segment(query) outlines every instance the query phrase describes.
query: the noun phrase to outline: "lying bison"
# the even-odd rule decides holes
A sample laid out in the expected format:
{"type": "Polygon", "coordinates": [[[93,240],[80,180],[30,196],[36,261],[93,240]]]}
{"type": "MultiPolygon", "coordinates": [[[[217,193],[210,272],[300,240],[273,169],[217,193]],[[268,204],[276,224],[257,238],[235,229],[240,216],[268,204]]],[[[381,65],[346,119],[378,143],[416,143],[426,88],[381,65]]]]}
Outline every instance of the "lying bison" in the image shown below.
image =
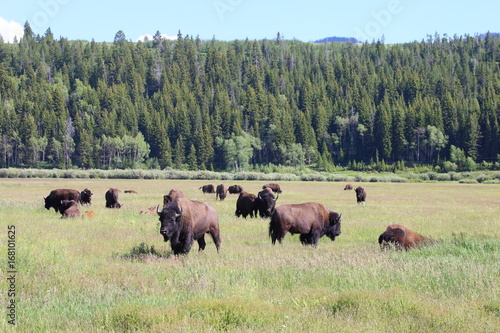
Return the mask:
{"type": "Polygon", "coordinates": [[[378,241],[381,249],[386,249],[392,244],[398,249],[402,250],[403,249],[408,250],[423,244],[430,242],[430,239],[419,234],[399,224],[395,224],[387,226],[386,231],[379,236],[378,241]]]}
{"type": "Polygon", "coordinates": [[[93,194],[88,188],[85,188],[84,190],[80,192],[80,203],[83,205],[91,205],[91,198],[93,194]]]}
{"type": "Polygon", "coordinates": [[[154,215],[158,210],[159,204],[157,207],[153,206],[146,209],[140,211],[139,213],[142,215],[154,215]]]}
{"type": "Polygon", "coordinates": [[[352,184],[346,184],[344,188],[344,190],[353,190],[353,188],[352,184]]]}
{"type": "Polygon", "coordinates": [[[231,194],[238,194],[242,192],[243,191],[243,187],[239,185],[232,185],[228,187],[228,192],[231,194]]]}
{"type": "Polygon", "coordinates": [[[206,245],[204,237],[205,233],[209,233],[212,237],[218,252],[221,244],[217,213],[212,207],[204,203],[197,201],[193,201],[186,198],[177,198],[167,205],[163,207],[162,212],[158,211],[159,219],[161,223],[160,232],[163,236],[165,242],[170,241],[172,249],[175,255],[182,254],[187,254],[190,250],[193,243],[196,239],[199,245],[199,251],[203,251],[206,245]]]}
{"type": "Polygon", "coordinates": [[[280,244],[288,231],[292,234],[300,234],[300,240],[302,244],[316,246],[319,240],[323,235],[327,235],[333,242],[341,232],[341,215],[328,209],[324,204],[313,202],[298,204],[288,204],[277,207],[271,218],[269,226],[269,234],[272,240],[273,246],[277,239],[280,244]]]}
{"type": "Polygon", "coordinates": [[[114,188],[110,188],[105,194],[106,205],[106,208],[120,208],[122,205],[118,202],[118,198],[119,190],[114,188]]]}
{"type": "Polygon", "coordinates": [[[282,193],[282,191],[279,185],[275,183],[271,183],[264,185],[262,188],[264,189],[269,188],[275,193],[282,193]]]}
{"type": "Polygon", "coordinates": [[[360,204],[364,203],[366,199],[367,193],[366,195],[366,191],[362,186],[358,186],[355,190],[356,194],[357,203],[360,204]]]}
{"type": "Polygon", "coordinates": [[[74,200],[62,200],[60,206],[61,218],[65,218],[80,217],[82,216],[79,206],[78,202],[74,200]]]}
{"type": "Polygon", "coordinates": [[[164,206],[173,201],[174,199],[184,197],[184,195],[182,191],[175,189],[171,189],[168,194],[163,196],[163,200],[164,206]]]}
{"type": "Polygon", "coordinates": [[[45,207],[48,211],[52,206],[56,212],[60,212],[61,202],[63,200],[73,200],[79,203],[80,199],[80,192],[76,190],[70,189],[56,189],[51,191],[49,195],[44,198],[45,203],[45,207]]]}
{"type": "Polygon", "coordinates": [[[203,193],[207,193],[211,194],[215,193],[215,189],[213,184],[206,184],[208,185],[204,185],[199,188],[200,189],[201,189],[203,193]]]}
{"type": "Polygon", "coordinates": [[[257,197],[256,195],[248,193],[244,191],[242,191],[239,196],[236,204],[236,208],[235,215],[238,217],[243,216],[245,219],[249,214],[251,218],[252,217],[256,216],[256,214],[254,214],[254,202],[257,197]]]}

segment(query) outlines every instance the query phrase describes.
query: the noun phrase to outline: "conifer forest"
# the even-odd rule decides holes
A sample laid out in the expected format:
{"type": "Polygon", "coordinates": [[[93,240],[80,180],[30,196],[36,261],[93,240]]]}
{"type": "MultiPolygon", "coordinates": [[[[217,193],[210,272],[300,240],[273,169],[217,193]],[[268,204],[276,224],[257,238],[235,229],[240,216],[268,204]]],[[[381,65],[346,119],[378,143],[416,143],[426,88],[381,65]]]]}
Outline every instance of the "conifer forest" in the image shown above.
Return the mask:
{"type": "Polygon", "coordinates": [[[0,42],[0,167],[77,168],[87,169],[148,168],[229,171],[249,170],[258,165],[308,166],[322,170],[334,165],[353,166],[375,162],[441,165],[448,163],[462,169],[469,163],[497,166],[500,158],[500,38],[489,34],[478,36],[430,36],[418,42],[390,45],[377,41],[362,44],[348,43],[314,43],[283,39],[278,33],[275,39],[220,41],[215,39],[207,40],[179,33],[176,40],[164,40],[158,31],[152,40],[133,42],[127,39],[123,31],[117,32],[112,43],[56,38],[49,28],[43,36],[35,35],[26,22],[23,39],[11,44],[0,42]]]}

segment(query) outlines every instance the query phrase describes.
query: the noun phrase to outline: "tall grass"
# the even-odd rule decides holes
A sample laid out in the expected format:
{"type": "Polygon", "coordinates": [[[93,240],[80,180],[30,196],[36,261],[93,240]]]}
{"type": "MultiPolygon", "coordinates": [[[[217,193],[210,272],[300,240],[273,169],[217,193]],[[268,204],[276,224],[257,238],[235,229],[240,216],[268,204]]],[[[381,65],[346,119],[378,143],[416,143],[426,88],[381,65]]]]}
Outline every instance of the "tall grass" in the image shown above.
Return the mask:
{"type": "MultiPolygon", "coordinates": [[[[224,201],[216,201],[214,195],[203,195],[199,189],[207,180],[31,179],[2,179],[0,183],[0,214],[2,232],[12,223],[17,229],[18,302],[16,331],[23,332],[114,332],[139,331],[157,332],[244,331],[269,332],[496,332],[500,324],[500,244],[498,223],[500,190],[499,185],[443,183],[362,183],[369,193],[365,206],[357,205],[353,191],[343,191],[343,184],[323,182],[279,182],[283,190],[277,204],[317,201],[342,214],[342,234],[333,242],[323,237],[316,248],[302,246],[297,235],[286,235],[282,245],[272,246],[267,233],[269,220],[235,218],[236,195],[231,195],[224,201]],[[181,189],[189,198],[206,202],[215,208],[219,216],[222,240],[221,251],[218,255],[210,236],[204,252],[198,253],[196,243],[187,256],[173,257],[169,243],[162,242],[157,216],[139,215],[139,210],[161,203],[162,197],[172,188],[181,189]],[[82,209],[96,211],[93,219],[60,219],[57,213],[43,209],[43,198],[52,188],[88,188],[94,192],[93,205],[82,209]],[[380,251],[377,242],[378,236],[390,223],[400,223],[437,241],[432,245],[413,251],[380,251]],[[121,210],[104,209],[104,193],[110,187],[137,190],[139,195],[120,193],[121,210]]],[[[238,181],[248,192],[255,193],[262,187],[262,181],[238,181]]],[[[4,317],[0,325],[2,332],[11,328],[4,317]]],[[[4,268],[7,259],[4,254],[0,259],[4,268]]],[[[1,239],[2,248],[7,239],[1,239]]]]}

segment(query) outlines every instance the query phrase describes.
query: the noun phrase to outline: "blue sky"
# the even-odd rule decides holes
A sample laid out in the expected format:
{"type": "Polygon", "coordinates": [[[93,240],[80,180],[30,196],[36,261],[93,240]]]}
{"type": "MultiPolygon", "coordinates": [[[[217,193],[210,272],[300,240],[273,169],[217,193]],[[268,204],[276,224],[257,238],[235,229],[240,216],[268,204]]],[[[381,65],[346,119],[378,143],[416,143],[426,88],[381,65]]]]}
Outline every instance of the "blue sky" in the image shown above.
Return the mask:
{"type": "Polygon", "coordinates": [[[56,38],[65,37],[71,40],[77,39],[101,41],[112,41],[117,31],[123,30],[127,39],[134,41],[146,34],[154,35],[158,31],[174,38],[180,30],[183,35],[198,36],[203,39],[214,39],[222,40],[275,38],[279,31],[286,39],[297,39],[303,41],[310,41],[332,36],[355,37],[363,41],[380,40],[383,36],[386,43],[401,43],[421,40],[435,34],[452,36],[488,32],[500,32],[500,1],[482,0],[471,1],[457,0],[453,1],[427,0],[385,0],[329,1],[309,0],[305,1],[223,0],[131,1],[79,0],[34,0],[12,1],[3,0],[0,11],[0,33],[5,40],[12,40],[14,34],[22,34],[22,27],[27,20],[36,34],[44,34],[49,26],[56,38]]]}

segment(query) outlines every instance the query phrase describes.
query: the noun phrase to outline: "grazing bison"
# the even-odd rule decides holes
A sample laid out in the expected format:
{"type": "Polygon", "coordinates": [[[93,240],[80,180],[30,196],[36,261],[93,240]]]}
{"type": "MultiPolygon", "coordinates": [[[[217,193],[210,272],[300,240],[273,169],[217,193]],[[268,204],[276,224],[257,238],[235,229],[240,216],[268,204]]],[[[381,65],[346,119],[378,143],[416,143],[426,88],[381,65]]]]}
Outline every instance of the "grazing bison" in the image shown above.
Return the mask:
{"type": "Polygon", "coordinates": [[[124,193],[133,194],[138,194],[138,192],[134,190],[125,190],[124,193]]]}
{"type": "Polygon", "coordinates": [[[265,185],[262,187],[264,189],[269,188],[275,193],[282,193],[282,190],[281,190],[279,185],[274,183],[270,183],[265,185]]]}
{"type": "Polygon", "coordinates": [[[110,188],[105,194],[106,206],[106,208],[120,208],[122,205],[118,202],[118,198],[119,190],[114,188],[110,188]]]}
{"type": "Polygon", "coordinates": [[[254,202],[257,197],[256,195],[248,193],[244,191],[242,191],[239,195],[236,205],[236,209],[235,214],[238,217],[243,216],[245,219],[249,214],[251,218],[252,217],[256,216],[256,214],[254,214],[254,202]]]}
{"type": "Polygon", "coordinates": [[[173,201],[174,199],[184,197],[184,195],[182,191],[175,189],[171,189],[169,193],[169,194],[163,196],[164,201],[164,206],[173,201]]]}
{"type": "Polygon", "coordinates": [[[302,244],[316,246],[319,240],[323,235],[327,235],[333,242],[341,232],[341,215],[328,209],[322,204],[313,202],[298,204],[288,204],[277,207],[271,218],[269,229],[269,234],[274,245],[277,239],[280,244],[288,231],[292,234],[300,233],[300,240],[302,244]]]}
{"type": "Polygon", "coordinates": [[[217,185],[216,192],[216,201],[218,197],[221,201],[225,199],[227,195],[227,187],[223,184],[219,184],[221,185],[217,185]]]}
{"type": "Polygon", "coordinates": [[[266,188],[259,192],[257,197],[254,202],[254,211],[258,211],[260,218],[269,217],[273,214],[278,197],[275,198],[270,188],[266,188]]]}
{"type": "Polygon", "coordinates": [[[210,184],[206,185],[204,185],[199,188],[200,190],[201,188],[203,193],[207,193],[211,194],[215,193],[215,190],[214,185],[210,184]]]}
{"type": "Polygon", "coordinates": [[[77,202],[80,201],[80,192],[76,190],[70,189],[56,189],[51,191],[49,195],[44,198],[45,203],[45,207],[48,211],[52,206],[56,212],[60,212],[61,200],[73,200],[77,202]]]}
{"type": "Polygon", "coordinates": [[[239,185],[233,185],[228,187],[228,192],[231,194],[237,194],[242,192],[243,191],[243,187],[239,185]]]}
{"type": "Polygon", "coordinates": [[[344,190],[353,190],[353,188],[352,184],[346,184],[344,188],[344,190]]]}
{"type": "Polygon", "coordinates": [[[88,188],[85,188],[84,190],[80,192],[80,203],[83,205],[91,205],[91,198],[93,194],[88,188]]]}
{"type": "Polygon", "coordinates": [[[204,237],[205,233],[209,233],[212,237],[218,252],[220,248],[221,243],[217,213],[212,207],[204,203],[184,198],[177,198],[162,208],[162,212],[158,211],[159,219],[161,223],[160,232],[166,242],[170,240],[171,247],[175,255],[182,254],[187,254],[190,250],[193,243],[196,239],[199,245],[199,251],[203,251],[206,245],[204,237]]]}
{"type": "Polygon", "coordinates": [[[396,248],[401,250],[403,249],[408,250],[411,248],[416,247],[422,244],[427,243],[431,240],[399,224],[394,224],[388,226],[385,232],[380,235],[378,241],[381,249],[387,249],[389,246],[389,244],[394,244],[396,248]]]}
{"type": "Polygon", "coordinates": [[[60,211],[62,216],[61,218],[65,218],[80,217],[82,216],[79,206],[78,202],[74,200],[62,200],[61,203],[60,207],[60,211]]]}
{"type": "Polygon", "coordinates": [[[366,195],[366,190],[361,186],[359,186],[355,189],[357,202],[358,204],[363,203],[364,203],[366,199],[367,193],[366,195]]]}

